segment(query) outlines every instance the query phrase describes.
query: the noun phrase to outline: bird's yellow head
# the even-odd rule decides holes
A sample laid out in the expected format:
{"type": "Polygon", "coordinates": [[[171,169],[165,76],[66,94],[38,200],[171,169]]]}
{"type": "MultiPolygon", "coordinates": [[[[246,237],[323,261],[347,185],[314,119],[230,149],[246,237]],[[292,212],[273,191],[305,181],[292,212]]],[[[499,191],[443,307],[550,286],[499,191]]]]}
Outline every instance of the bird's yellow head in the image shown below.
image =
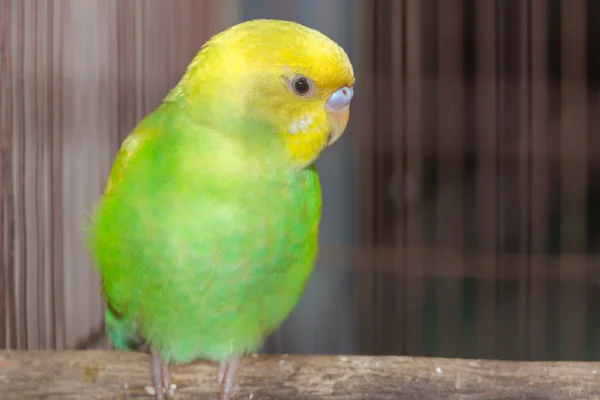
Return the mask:
{"type": "Polygon", "coordinates": [[[314,162],[325,147],[334,143],[343,133],[347,124],[355,79],[351,63],[345,51],[332,40],[320,32],[293,22],[276,20],[251,20],[234,26],[216,35],[206,43],[192,62],[182,80],[169,96],[183,96],[190,105],[202,103],[204,109],[211,110],[202,117],[210,123],[238,131],[241,126],[270,127],[253,133],[251,139],[265,139],[282,144],[287,157],[297,166],[305,166],[314,162]]]}

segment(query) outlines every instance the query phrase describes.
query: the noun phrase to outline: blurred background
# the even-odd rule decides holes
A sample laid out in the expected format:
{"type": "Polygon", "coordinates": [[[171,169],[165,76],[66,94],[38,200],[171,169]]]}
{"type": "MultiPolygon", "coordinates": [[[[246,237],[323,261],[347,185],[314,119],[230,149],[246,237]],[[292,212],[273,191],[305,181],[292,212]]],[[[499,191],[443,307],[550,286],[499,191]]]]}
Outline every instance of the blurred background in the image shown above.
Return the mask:
{"type": "Polygon", "coordinates": [[[361,354],[393,354],[533,360],[591,360],[600,358],[600,137],[593,137],[600,121],[600,0],[177,0],[0,0],[0,257],[0,348],[27,349],[107,347],[103,329],[104,306],[98,278],[83,244],[82,228],[102,192],[120,142],[142,117],[158,105],[202,45],[212,34],[243,20],[264,17],[294,20],[320,30],[345,47],[357,72],[356,93],[347,134],[318,160],[324,195],[320,259],[302,300],[283,327],[267,341],[266,352],[361,354]]]}

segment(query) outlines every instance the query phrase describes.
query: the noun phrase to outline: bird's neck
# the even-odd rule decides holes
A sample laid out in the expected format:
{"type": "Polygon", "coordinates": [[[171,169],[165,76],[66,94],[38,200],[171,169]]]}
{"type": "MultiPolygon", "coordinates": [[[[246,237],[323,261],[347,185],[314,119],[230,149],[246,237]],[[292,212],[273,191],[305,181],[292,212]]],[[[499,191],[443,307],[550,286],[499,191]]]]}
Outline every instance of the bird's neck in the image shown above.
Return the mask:
{"type": "Polygon", "coordinates": [[[287,131],[280,132],[277,127],[261,119],[255,118],[215,102],[196,102],[192,103],[183,98],[171,105],[181,111],[180,118],[184,119],[187,126],[192,126],[201,132],[198,140],[212,142],[216,158],[219,153],[227,154],[227,157],[237,157],[248,164],[248,168],[258,165],[275,169],[286,175],[290,173],[298,173],[312,165],[326,146],[326,135],[316,132],[305,132],[294,134],[287,131]]]}

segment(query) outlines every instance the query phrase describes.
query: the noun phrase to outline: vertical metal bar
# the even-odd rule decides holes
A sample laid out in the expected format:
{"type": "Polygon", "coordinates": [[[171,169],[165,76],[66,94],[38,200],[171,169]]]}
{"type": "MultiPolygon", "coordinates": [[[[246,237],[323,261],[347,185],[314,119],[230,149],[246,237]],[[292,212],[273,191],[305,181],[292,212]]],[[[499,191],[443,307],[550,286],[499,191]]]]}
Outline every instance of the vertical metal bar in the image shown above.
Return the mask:
{"type": "Polygon", "coordinates": [[[375,32],[377,0],[358,0],[357,5],[359,9],[358,15],[363,16],[360,20],[359,53],[362,60],[362,71],[363,82],[357,82],[357,88],[362,90],[356,99],[355,109],[361,110],[356,121],[361,126],[357,149],[357,159],[360,166],[359,173],[359,189],[357,194],[360,212],[359,219],[359,242],[363,246],[358,250],[357,259],[358,273],[360,277],[358,281],[357,311],[359,315],[357,319],[362,322],[359,327],[359,348],[361,352],[371,353],[374,349],[375,339],[374,327],[375,273],[375,268],[366,268],[373,265],[373,242],[375,235],[374,213],[375,207],[374,195],[375,191],[374,182],[376,171],[374,167],[375,147],[375,115],[377,103],[375,85],[375,54],[377,45],[375,32]]]}
{"type": "Polygon", "coordinates": [[[462,299],[461,284],[462,274],[449,280],[440,279],[444,270],[461,271],[462,261],[463,230],[462,223],[462,192],[463,188],[462,161],[464,154],[463,136],[464,132],[464,84],[462,67],[463,47],[463,0],[441,0],[437,3],[439,8],[438,53],[439,72],[438,103],[439,120],[438,127],[438,172],[439,182],[448,190],[443,190],[438,200],[438,221],[437,225],[438,245],[449,250],[450,257],[446,256],[439,258],[436,263],[440,283],[438,287],[438,325],[443,334],[438,337],[440,355],[456,354],[460,347],[461,305],[462,299]]]}
{"type": "Polygon", "coordinates": [[[479,243],[478,248],[485,254],[480,259],[477,270],[478,282],[478,315],[477,352],[480,357],[492,358],[495,354],[496,322],[496,287],[495,283],[496,259],[485,256],[495,254],[497,237],[497,216],[495,212],[497,205],[498,190],[496,185],[497,173],[495,162],[496,158],[496,96],[497,92],[496,21],[496,0],[477,0],[476,5],[476,81],[475,94],[476,98],[477,160],[476,194],[477,214],[477,228],[479,243]]]}
{"type": "MultiPolygon", "coordinates": [[[[531,4],[530,0],[520,1],[518,8],[519,22],[518,77],[517,100],[519,114],[517,142],[515,144],[519,167],[518,182],[518,196],[517,201],[519,209],[519,253],[525,255],[529,252],[529,214],[531,176],[530,172],[531,144],[530,120],[531,116],[530,101],[530,62],[531,58],[530,39],[530,10],[531,4]]],[[[515,355],[520,358],[527,354],[529,309],[528,305],[529,297],[529,274],[524,271],[529,271],[529,256],[518,257],[519,261],[517,268],[524,272],[517,275],[518,282],[517,305],[517,343],[515,355]]]]}
{"type": "Polygon", "coordinates": [[[30,323],[37,331],[32,336],[33,345],[30,345],[29,349],[39,349],[44,347],[46,330],[45,321],[45,290],[44,273],[46,269],[46,262],[45,255],[47,247],[46,239],[48,235],[45,229],[48,212],[46,196],[47,180],[45,173],[47,169],[47,136],[46,125],[48,104],[46,100],[48,81],[52,78],[46,73],[48,69],[47,58],[48,49],[47,18],[44,18],[47,13],[48,2],[35,4],[32,18],[39,31],[35,39],[34,61],[31,66],[34,70],[34,77],[33,82],[35,97],[36,124],[35,129],[37,133],[35,140],[35,146],[32,175],[35,183],[32,192],[35,199],[34,208],[29,214],[31,219],[29,223],[33,232],[30,242],[35,244],[35,258],[31,266],[35,279],[31,285],[36,292],[31,297],[31,306],[34,311],[34,317],[30,323]]]}
{"type": "MultiPolygon", "coordinates": [[[[561,56],[562,63],[561,102],[561,132],[560,136],[561,172],[561,248],[566,252],[579,255],[586,251],[586,211],[587,161],[587,126],[586,59],[586,0],[563,0],[561,6],[561,56]]],[[[585,261],[578,257],[574,260],[569,257],[562,257],[560,265],[561,277],[560,300],[560,323],[561,357],[568,359],[575,359],[583,357],[585,339],[586,291],[580,287],[585,282],[584,267],[585,261]]]]}
{"type": "Polygon", "coordinates": [[[422,166],[424,155],[422,141],[422,126],[421,122],[424,117],[423,109],[422,86],[423,82],[421,56],[422,47],[421,28],[421,0],[408,0],[406,8],[406,76],[405,82],[407,95],[405,120],[406,132],[405,150],[406,154],[406,177],[411,181],[405,182],[404,199],[407,203],[405,214],[405,220],[407,236],[407,244],[405,261],[407,272],[406,302],[408,331],[406,339],[407,343],[407,353],[417,355],[422,354],[423,337],[424,287],[423,275],[419,270],[425,267],[422,255],[423,242],[422,227],[424,218],[423,211],[423,204],[421,198],[412,198],[410,182],[421,184],[423,175],[422,166]]]}
{"type": "Polygon", "coordinates": [[[546,2],[537,2],[531,1],[531,113],[531,150],[532,154],[531,169],[531,183],[530,187],[531,199],[529,211],[531,227],[531,248],[529,277],[530,283],[530,292],[528,322],[529,326],[528,355],[530,359],[541,359],[546,355],[547,339],[547,299],[546,278],[547,266],[545,262],[546,239],[548,227],[546,222],[549,209],[548,204],[548,181],[549,177],[548,150],[548,99],[550,95],[548,82],[547,59],[548,24],[547,19],[548,11],[546,2]]]}
{"type": "Polygon", "coordinates": [[[23,1],[18,9],[18,18],[13,26],[14,40],[12,49],[18,49],[15,55],[13,68],[15,72],[13,97],[14,95],[13,133],[17,139],[13,148],[13,158],[15,162],[16,169],[13,182],[15,193],[15,207],[13,211],[15,215],[15,262],[13,266],[14,270],[15,304],[15,315],[17,323],[17,349],[26,349],[28,345],[27,340],[27,300],[26,296],[27,290],[26,286],[28,281],[26,265],[27,261],[25,215],[25,157],[28,153],[26,137],[24,112],[25,106],[23,97],[24,89],[24,53],[29,50],[28,43],[25,43],[25,29],[26,5],[23,1]]]}
{"type": "Polygon", "coordinates": [[[51,147],[52,156],[51,167],[51,196],[52,230],[51,244],[53,255],[51,262],[52,295],[53,347],[59,349],[64,348],[66,339],[65,310],[63,293],[65,289],[64,276],[65,253],[62,242],[64,229],[63,204],[65,198],[63,194],[63,173],[62,168],[64,144],[63,140],[64,130],[63,105],[65,81],[63,71],[64,65],[63,61],[64,43],[64,26],[63,21],[68,12],[65,6],[65,0],[55,0],[53,8],[49,16],[53,21],[53,29],[56,45],[53,49],[53,59],[54,83],[51,100],[53,108],[52,118],[51,147]]]}
{"type": "MultiPolygon", "coordinates": [[[[376,251],[380,252],[381,248],[379,243],[387,223],[387,217],[385,213],[384,194],[381,190],[386,187],[385,176],[385,160],[384,156],[387,149],[386,140],[389,133],[389,101],[387,88],[390,84],[389,77],[381,73],[386,66],[386,59],[389,54],[389,25],[386,19],[389,15],[389,0],[378,0],[375,15],[375,28],[376,34],[375,51],[375,72],[376,96],[374,136],[375,144],[374,162],[375,166],[374,186],[375,204],[375,235],[376,251]]],[[[386,280],[385,272],[382,268],[382,257],[377,257],[375,263],[376,270],[375,291],[375,300],[373,313],[375,317],[374,337],[376,338],[374,343],[375,353],[379,355],[383,348],[381,339],[384,332],[385,319],[383,314],[385,301],[384,284],[386,280]]]]}
{"type": "MultiPolygon", "coordinates": [[[[392,158],[392,167],[395,176],[404,177],[406,173],[404,156],[405,146],[405,135],[404,122],[406,117],[405,110],[406,105],[405,73],[404,67],[406,58],[405,47],[406,15],[405,17],[406,4],[405,0],[389,2],[391,20],[397,22],[390,24],[389,45],[391,56],[389,68],[391,81],[388,86],[391,90],[392,96],[390,96],[391,108],[387,116],[390,121],[390,126],[392,158]]],[[[389,292],[387,302],[391,303],[389,309],[396,309],[392,314],[384,316],[384,320],[389,321],[393,317],[396,322],[393,326],[384,326],[383,330],[388,334],[391,339],[384,352],[394,351],[401,354],[406,352],[406,333],[407,329],[406,310],[406,291],[407,285],[405,249],[405,219],[402,211],[404,207],[402,203],[397,203],[395,209],[396,213],[394,238],[393,238],[395,249],[393,256],[394,260],[394,282],[401,289],[393,295],[389,292]],[[394,331],[391,336],[389,331],[394,331]]],[[[389,188],[389,181],[384,187],[389,188]]]]}
{"type": "Polygon", "coordinates": [[[0,75],[0,179],[2,183],[0,187],[0,247],[2,256],[0,260],[0,348],[11,348],[11,339],[15,336],[10,334],[14,324],[11,317],[12,313],[11,288],[12,282],[10,270],[13,264],[14,242],[12,204],[13,191],[12,182],[12,90],[12,24],[16,21],[13,7],[14,2],[4,1],[0,3],[0,71],[3,71],[0,75]]]}

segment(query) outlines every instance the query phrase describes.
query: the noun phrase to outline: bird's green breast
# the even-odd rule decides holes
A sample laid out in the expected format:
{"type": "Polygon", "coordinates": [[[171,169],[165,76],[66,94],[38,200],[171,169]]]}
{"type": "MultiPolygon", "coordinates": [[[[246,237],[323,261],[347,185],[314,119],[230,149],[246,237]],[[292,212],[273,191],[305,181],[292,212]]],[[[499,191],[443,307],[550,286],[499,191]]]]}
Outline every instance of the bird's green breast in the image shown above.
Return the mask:
{"type": "Polygon", "coordinates": [[[219,360],[259,348],[265,336],[277,328],[298,302],[313,267],[317,252],[318,230],[321,208],[321,196],[318,176],[314,167],[295,172],[273,171],[268,163],[256,170],[249,170],[252,164],[246,165],[247,175],[240,175],[236,168],[242,167],[232,146],[216,154],[219,147],[207,140],[194,142],[183,137],[167,141],[163,136],[147,142],[128,163],[127,170],[118,186],[104,199],[95,216],[90,243],[99,268],[107,301],[124,322],[136,328],[167,361],[183,362],[202,357],[219,360]],[[237,166],[226,163],[227,157],[232,157],[237,166]]]}

